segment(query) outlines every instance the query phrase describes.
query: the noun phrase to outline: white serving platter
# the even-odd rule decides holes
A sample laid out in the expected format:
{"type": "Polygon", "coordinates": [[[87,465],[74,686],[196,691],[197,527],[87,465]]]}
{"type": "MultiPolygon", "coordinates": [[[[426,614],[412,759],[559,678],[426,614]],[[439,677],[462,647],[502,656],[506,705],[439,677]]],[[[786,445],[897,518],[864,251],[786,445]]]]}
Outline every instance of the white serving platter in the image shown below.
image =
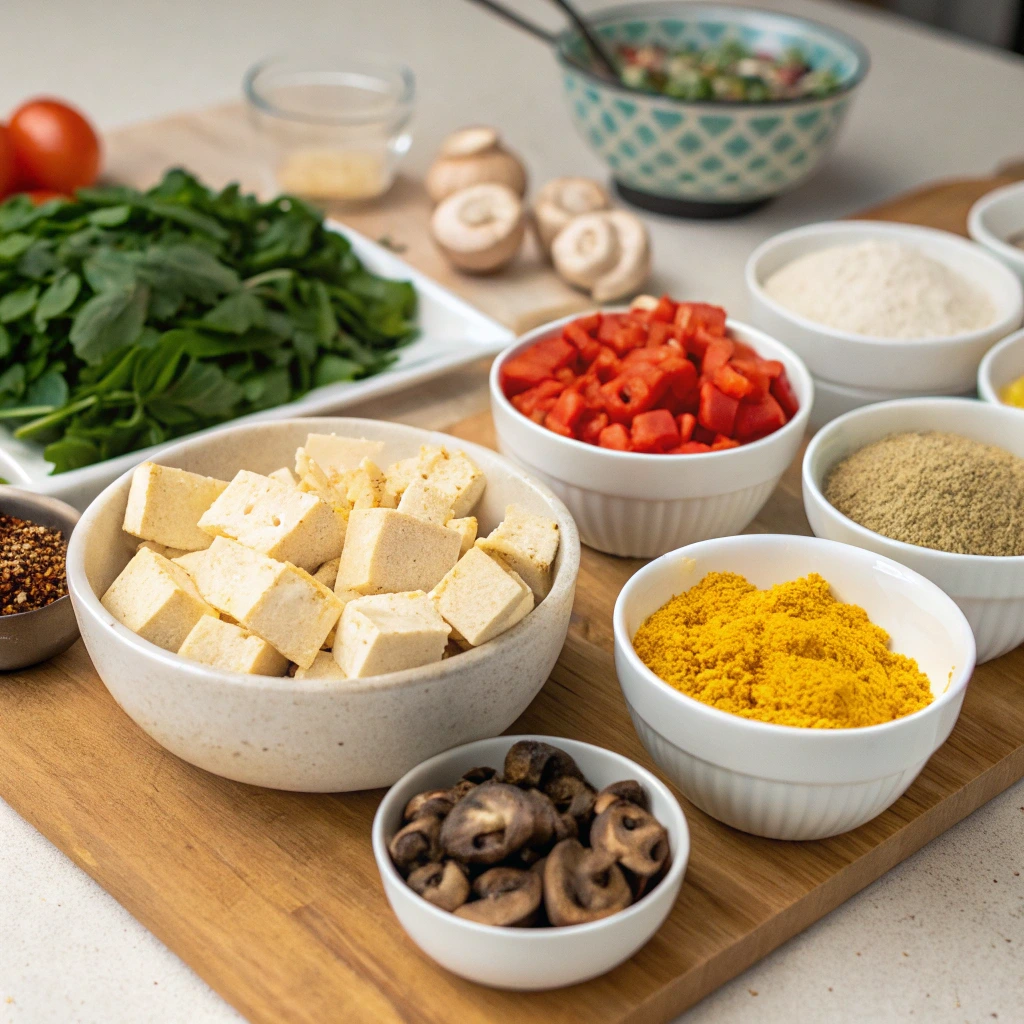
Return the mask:
{"type": "MultiPolygon", "coordinates": [[[[367,269],[382,276],[411,281],[418,294],[419,337],[400,351],[397,361],[381,373],[360,381],[335,383],[309,392],[298,400],[232,420],[223,425],[332,413],[370,398],[390,394],[486,356],[493,355],[515,340],[513,332],[463,301],[383,247],[341,224],[329,222],[331,228],[344,234],[367,269]]],[[[12,485],[61,499],[82,511],[102,489],[127,470],[184,437],[57,475],[50,475],[51,465],[42,457],[43,446],[14,439],[10,431],[0,428],[0,475],[12,485]]],[[[212,427],[188,436],[197,436],[220,428],[212,427]]]]}

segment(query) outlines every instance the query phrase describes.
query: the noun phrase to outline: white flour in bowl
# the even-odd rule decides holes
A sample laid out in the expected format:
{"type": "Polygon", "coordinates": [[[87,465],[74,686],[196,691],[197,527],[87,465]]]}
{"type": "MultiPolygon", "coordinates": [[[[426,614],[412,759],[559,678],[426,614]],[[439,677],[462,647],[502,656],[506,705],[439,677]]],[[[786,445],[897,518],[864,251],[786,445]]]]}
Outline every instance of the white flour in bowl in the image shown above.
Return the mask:
{"type": "Polygon", "coordinates": [[[803,255],[770,276],[763,286],[766,293],[782,306],[813,321],[838,330],[880,338],[923,339],[967,333],[989,326],[997,316],[991,298],[975,283],[914,247],[899,242],[871,240],[828,248],[803,255]]]}

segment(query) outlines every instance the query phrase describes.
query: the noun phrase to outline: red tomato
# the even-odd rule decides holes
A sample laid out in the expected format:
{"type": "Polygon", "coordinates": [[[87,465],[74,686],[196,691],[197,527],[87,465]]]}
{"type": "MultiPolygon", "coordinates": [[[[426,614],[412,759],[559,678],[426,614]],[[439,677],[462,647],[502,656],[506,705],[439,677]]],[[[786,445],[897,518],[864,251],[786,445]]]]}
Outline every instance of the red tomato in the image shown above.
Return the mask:
{"type": "Polygon", "coordinates": [[[100,145],[98,137],[89,122],[76,110],[54,99],[37,99],[24,104],[11,117],[8,130],[14,147],[17,169],[22,182],[39,188],[68,193],[79,187],[90,185],[96,180],[100,165],[100,145]]]}
{"type": "Polygon", "coordinates": [[[8,128],[0,124],[0,199],[6,197],[15,187],[17,177],[15,155],[13,145],[8,128]]]}
{"type": "Polygon", "coordinates": [[[71,197],[63,193],[52,190],[41,189],[28,191],[22,194],[26,194],[34,206],[39,206],[53,199],[70,199],[71,197]]]}

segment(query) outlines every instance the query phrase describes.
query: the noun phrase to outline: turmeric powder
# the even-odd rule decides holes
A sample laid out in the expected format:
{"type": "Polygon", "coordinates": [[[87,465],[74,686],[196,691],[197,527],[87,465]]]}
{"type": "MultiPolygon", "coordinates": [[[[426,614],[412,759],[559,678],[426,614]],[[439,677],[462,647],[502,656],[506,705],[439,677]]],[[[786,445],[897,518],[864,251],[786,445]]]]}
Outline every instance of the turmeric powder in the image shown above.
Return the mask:
{"type": "Polygon", "coordinates": [[[658,676],[679,691],[713,707],[743,717],[781,725],[833,729],[869,726],[897,719],[927,706],[933,699],[928,679],[914,659],[889,651],[889,634],[872,622],[862,607],[837,601],[827,581],[816,573],[760,591],[737,573],[712,572],[686,592],[672,598],[641,625],[632,643],[640,659],[658,676]]]}

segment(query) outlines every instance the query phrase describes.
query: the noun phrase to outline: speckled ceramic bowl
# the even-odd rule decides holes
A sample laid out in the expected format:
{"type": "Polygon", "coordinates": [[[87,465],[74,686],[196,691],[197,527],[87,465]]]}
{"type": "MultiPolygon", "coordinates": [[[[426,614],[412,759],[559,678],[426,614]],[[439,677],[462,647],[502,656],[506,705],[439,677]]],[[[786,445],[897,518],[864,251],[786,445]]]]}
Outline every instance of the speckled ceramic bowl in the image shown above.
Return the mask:
{"type": "Polygon", "coordinates": [[[525,619],[493,641],[436,665],[366,679],[338,680],[259,677],[221,671],[162,650],[114,621],[98,600],[129,559],[135,546],[121,529],[131,476],[127,473],[109,486],[86,510],[68,548],[68,582],[82,635],[99,675],[118,703],[142,729],[174,754],[206,770],[238,781],[287,790],[317,792],[349,791],[390,785],[419,762],[451,746],[500,734],[522,713],[546,680],[562,648],[568,627],[579,564],[579,539],[574,522],[562,502],[493,451],[448,436],[403,425],[371,420],[310,418],[230,428],[167,448],[155,461],[228,480],[241,467],[265,473],[293,462],[295,450],[312,430],[385,441],[384,464],[415,454],[424,443],[464,449],[486,474],[488,486],[476,512],[483,533],[497,525],[510,502],[550,515],[558,521],[562,535],[551,592],[525,619]]]}
{"type": "Polygon", "coordinates": [[[681,100],[619,87],[590,70],[588,52],[579,34],[567,31],[559,39],[558,53],[566,101],[578,132],[607,163],[622,194],[636,204],[662,212],[701,216],[728,216],[753,207],[801,182],[815,169],[832,145],[870,62],[862,45],[835,29],[802,18],[740,6],[683,2],[649,2],[613,7],[593,15],[588,22],[612,49],[622,44],[707,47],[734,38],[755,50],[778,54],[791,47],[799,48],[816,69],[834,69],[842,85],[832,96],[765,103],[681,100]]]}

